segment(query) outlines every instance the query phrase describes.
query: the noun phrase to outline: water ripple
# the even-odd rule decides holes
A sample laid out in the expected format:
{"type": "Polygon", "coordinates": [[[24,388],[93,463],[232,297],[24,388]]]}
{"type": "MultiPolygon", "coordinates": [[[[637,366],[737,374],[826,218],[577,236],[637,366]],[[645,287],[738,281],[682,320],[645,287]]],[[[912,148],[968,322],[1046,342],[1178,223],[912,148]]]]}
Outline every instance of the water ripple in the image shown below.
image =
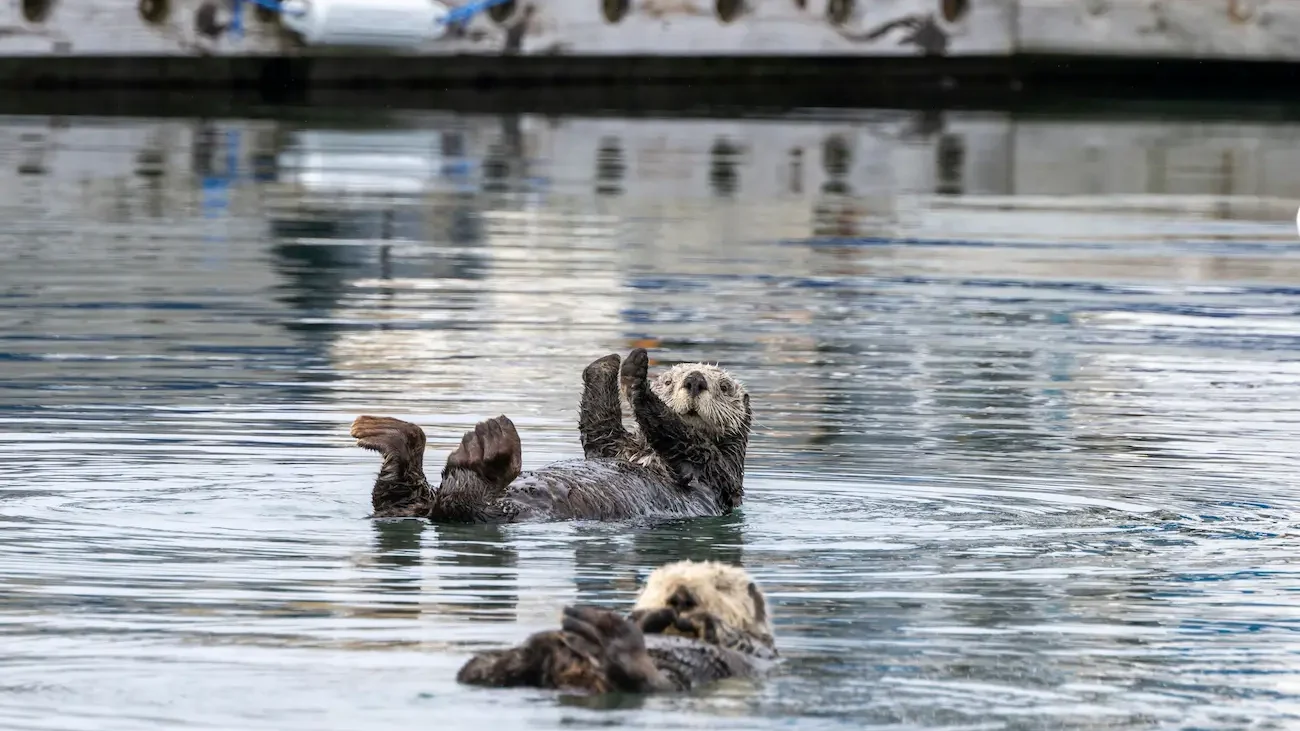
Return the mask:
{"type": "Polygon", "coordinates": [[[780,120],[644,120],[388,114],[381,123],[333,129],[284,120],[0,119],[0,246],[0,647],[0,727],[32,729],[341,729],[417,723],[521,728],[606,727],[972,729],[1293,727],[1300,712],[1300,624],[1291,549],[1300,532],[1294,477],[1300,464],[1300,245],[1293,237],[1297,130],[1283,125],[1037,121],[982,114],[872,112],[866,122],[803,114],[780,120]],[[353,448],[346,426],[357,413],[388,413],[425,426],[433,465],[477,418],[507,412],[521,428],[526,468],[579,454],[575,414],[582,367],[597,355],[647,345],[658,366],[701,359],[722,362],[746,381],[757,407],[743,510],[725,518],[640,525],[443,526],[365,520],[374,456],[353,448]],[[467,653],[553,626],[564,603],[626,604],[652,567],[684,556],[741,561],[769,588],[785,661],[769,683],[729,683],[692,695],[610,702],[462,688],[451,680],[467,653]]]}

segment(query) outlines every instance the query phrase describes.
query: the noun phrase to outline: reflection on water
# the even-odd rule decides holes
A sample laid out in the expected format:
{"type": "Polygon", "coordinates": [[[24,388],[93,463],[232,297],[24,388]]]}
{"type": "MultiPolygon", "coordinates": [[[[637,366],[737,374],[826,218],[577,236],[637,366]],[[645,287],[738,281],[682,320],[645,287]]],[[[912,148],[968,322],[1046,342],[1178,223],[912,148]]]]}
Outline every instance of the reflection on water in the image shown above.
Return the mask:
{"type": "Polygon", "coordinates": [[[609,723],[755,729],[778,727],[1004,728],[1289,727],[1300,713],[1293,555],[1300,418],[1300,250],[1291,221],[1300,191],[1300,127],[1232,123],[1047,121],[961,113],[864,112],[745,120],[574,118],[393,114],[384,128],[245,120],[0,119],[0,600],[0,726],[56,728],[351,728],[423,722],[538,728],[609,723]],[[649,525],[434,526],[365,520],[374,456],[349,446],[347,423],[360,412],[395,414],[426,425],[434,466],[475,419],[507,412],[522,429],[526,468],[579,454],[575,412],[582,366],[599,355],[648,343],[658,361],[721,360],[757,394],[746,506],[728,518],[649,525]],[[552,626],[565,602],[626,603],[651,567],[684,556],[743,562],[769,587],[787,661],[774,680],[605,710],[536,693],[465,690],[451,680],[467,653],[552,626]]]}

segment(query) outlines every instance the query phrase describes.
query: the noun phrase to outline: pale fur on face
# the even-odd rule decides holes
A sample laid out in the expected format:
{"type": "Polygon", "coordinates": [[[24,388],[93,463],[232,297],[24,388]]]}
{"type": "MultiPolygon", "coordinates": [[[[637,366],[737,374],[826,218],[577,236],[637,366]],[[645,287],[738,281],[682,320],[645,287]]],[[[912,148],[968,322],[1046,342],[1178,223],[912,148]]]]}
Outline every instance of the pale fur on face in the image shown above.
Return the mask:
{"type": "Polygon", "coordinates": [[[673,366],[650,381],[651,390],[673,411],[681,416],[690,425],[705,432],[732,435],[744,431],[746,389],[742,383],[720,366],[702,363],[686,363],[673,366]],[[687,376],[698,372],[704,379],[708,387],[693,398],[685,384],[687,376]]]}
{"type": "Polygon", "coordinates": [[[773,633],[766,598],[751,576],[741,567],[720,562],[684,560],[663,565],[655,569],[648,577],[634,604],[633,610],[655,610],[669,606],[669,599],[681,588],[686,588],[695,598],[698,609],[709,613],[733,627],[753,636],[771,639],[773,633]]]}

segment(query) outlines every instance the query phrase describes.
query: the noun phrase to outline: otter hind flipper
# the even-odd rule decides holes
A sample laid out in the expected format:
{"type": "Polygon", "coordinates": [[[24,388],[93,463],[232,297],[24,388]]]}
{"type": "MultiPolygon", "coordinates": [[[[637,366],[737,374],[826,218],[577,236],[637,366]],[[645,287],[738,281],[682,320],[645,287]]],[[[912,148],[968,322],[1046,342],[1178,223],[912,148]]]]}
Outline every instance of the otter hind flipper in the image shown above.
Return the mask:
{"type": "Polygon", "coordinates": [[[620,691],[639,693],[669,690],[674,688],[673,684],[655,665],[647,650],[641,629],[633,622],[611,610],[588,606],[569,606],[564,609],[563,629],[594,648],[601,659],[607,681],[620,691]]]}
{"type": "Polygon", "coordinates": [[[566,632],[544,631],[533,635],[520,645],[506,649],[481,652],[470,658],[457,673],[456,681],[468,685],[495,687],[532,687],[561,690],[601,693],[612,689],[590,648],[580,639],[566,632]]]}
{"type": "Polygon", "coordinates": [[[479,423],[462,437],[461,443],[448,457],[441,475],[441,483],[434,494],[429,517],[440,522],[498,523],[509,522],[517,517],[515,507],[503,499],[507,488],[521,473],[522,449],[519,436],[511,420],[503,415],[479,423]]]}
{"type": "Polygon", "coordinates": [[[520,438],[511,420],[503,415],[480,422],[473,429],[466,432],[459,447],[449,455],[443,475],[455,470],[469,470],[496,488],[504,488],[520,474],[522,462],[522,448],[520,438]]]}
{"type": "Polygon", "coordinates": [[[379,417],[364,415],[357,417],[351,425],[350,435],[357,440],[357,446],[379,452],[386,456],[391,452],[422,463],[422,456],[425,445],[425,434],[418,425],[390,417],[379,417]]]}
{"type": "Polygon", "coordinates": [[[424,431],[418,425],[394,418],[363,415],[356,418],[352,424],[350,433],[360,447],[381,453],[383,461],[372,492],[372,506],[375,517],[406,517],[421,516],[427,512],[430,498],[430,489],[423,470],[423,454],[426,442],[424,431]]]}

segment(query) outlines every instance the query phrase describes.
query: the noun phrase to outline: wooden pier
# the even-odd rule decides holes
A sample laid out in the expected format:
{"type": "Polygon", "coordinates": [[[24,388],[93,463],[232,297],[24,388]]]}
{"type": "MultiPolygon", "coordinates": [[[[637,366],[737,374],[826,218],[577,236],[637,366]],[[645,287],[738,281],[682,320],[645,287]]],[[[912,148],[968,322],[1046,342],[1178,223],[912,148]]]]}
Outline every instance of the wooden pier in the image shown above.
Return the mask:
{"type": "Polygon", "coordinates": [[[262,89],[424,87],[624,83],[689,84],[814,84],[827,93],[860,94],[862,89],[955,92],[966,89],[1014,92],[1084,78],[1096,86],[1192,84],[1207,89],[1266,83],[1294,89],[1293,62],[1300,58],[1300,3],[1289,0],[600,0],[445,0],[324,0],[166,0],[15,0],[0,5],[0,84],[12,88],[242,87],[262,89]],[[302,8],[334,9],[333,14],[311,26],[302,8]],[[426,6],[430,7],[428,32],[407,32],[426,6]],[[455,23],[435,23],[438,8],[459,13],[455,23]]]}

